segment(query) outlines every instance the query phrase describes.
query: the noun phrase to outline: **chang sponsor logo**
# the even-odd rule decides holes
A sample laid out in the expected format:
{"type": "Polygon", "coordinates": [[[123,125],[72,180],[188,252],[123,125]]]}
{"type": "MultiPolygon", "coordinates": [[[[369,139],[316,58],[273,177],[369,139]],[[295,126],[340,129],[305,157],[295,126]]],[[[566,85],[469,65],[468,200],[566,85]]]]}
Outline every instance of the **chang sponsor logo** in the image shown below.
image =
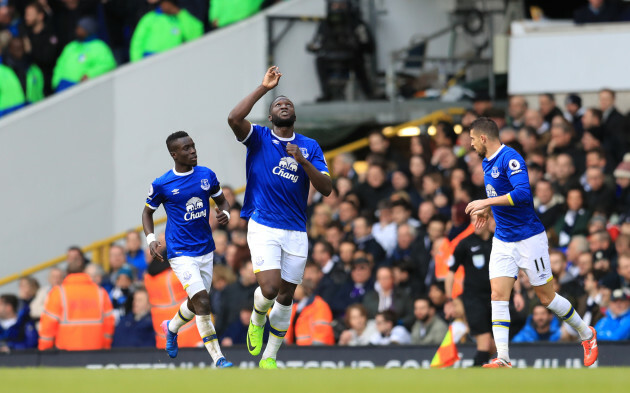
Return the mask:
{"type": "Polygon", "coordinates": [[[278,165],[272,169],[272,173],[276,175],[291,181],[291,182],[295,183],[299,180],[299,176],[293,172],[297,172],[298,168],[298,163],[294,158],[290,157],[282,157],[278,165]]]}
{"type": "Polygon", "coordinates": [[[184,216],[185,221],[191,221],[191,220],[203,217],[207,217],[207,211],[204,206],[203,200],[197,197],[194,197],[189,199],[186,203],[186,213],[184,216]]]}

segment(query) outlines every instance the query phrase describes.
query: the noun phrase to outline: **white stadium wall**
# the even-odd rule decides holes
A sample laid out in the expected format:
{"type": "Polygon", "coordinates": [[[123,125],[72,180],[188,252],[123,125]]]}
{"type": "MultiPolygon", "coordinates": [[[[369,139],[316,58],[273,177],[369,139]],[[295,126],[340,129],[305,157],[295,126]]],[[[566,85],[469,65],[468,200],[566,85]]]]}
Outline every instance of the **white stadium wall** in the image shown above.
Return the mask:
{"type": "MultiPolygon", "coordinates": [[[[194,137],[199,151],[200,163],[213,169],[223,183],[238,187],[245,184],[245,148],[235,141],[226,121],[229,110],[259,83],[267,66],[266,14],[304,16],[324,16],[325,0],[294,0],[277,5],[248,20],[210,34],[194,42],[138,63],[124,66],[109,74],[88,82],[0,120],[0,136],[3,148],[0,164],[4,168],[2,178],[0,244],[3,259],[0,265],[0,278],[64,253],[69,245],[84,245],[140,224],[144,201],[151,181],[173,166],[164,144],[167,134],[177,130],[186,130],[194,137]]],[[[314,66],[314,56],[306,52],[305,45],[312,38],[316,23],[297,22],[276,48],[275,58],[284,75],[276,94],[286,94],[297,103],[311,102],[320,95],[314,66]]],[[[388,0],[379,3],[389,11],[378,18],[378,27],[387,39],[378,39],[380,60],[393,50],[406,45],[413,34],[428,34],[440,27],[433,23],[424,25],[417,20],[447,21],[446,8],[433,6],[433,1],[388,0]],[[396,23],[405,15],[409,23],[396,23]],[[419,15],[414,24],[410,13],[419,15]]],[[[265,118],[269,100],[262,100],[254,109],[251,118],[265,118]]],[[[165,213],[160,209],[155,216],[160,217],[165,213]]],[[[279,23],[276,33],[283,28],[279,23]]]]}

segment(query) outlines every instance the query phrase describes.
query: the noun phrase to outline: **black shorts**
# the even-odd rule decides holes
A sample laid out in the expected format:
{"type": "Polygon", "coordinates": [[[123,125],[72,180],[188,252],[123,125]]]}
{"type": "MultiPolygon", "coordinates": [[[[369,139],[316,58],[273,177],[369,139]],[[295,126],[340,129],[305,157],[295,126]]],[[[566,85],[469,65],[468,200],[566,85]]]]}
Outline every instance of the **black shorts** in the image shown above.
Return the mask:
{"type": "Polygon", "coordinates": [[[484,333],[488,333],[492,331],[491,318],[491,299],[487,296],[477,296],[473,294],[464,294],[462,297],[463,302],[470,333],[473,336],[479,335],[484,333]]]}

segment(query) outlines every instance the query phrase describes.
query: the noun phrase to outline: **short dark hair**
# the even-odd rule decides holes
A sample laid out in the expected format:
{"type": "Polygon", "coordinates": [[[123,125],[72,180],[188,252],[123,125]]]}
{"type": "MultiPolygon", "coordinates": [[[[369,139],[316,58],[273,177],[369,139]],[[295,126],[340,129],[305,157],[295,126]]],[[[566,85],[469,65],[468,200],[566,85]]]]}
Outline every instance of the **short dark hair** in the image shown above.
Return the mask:
{"type": "Polygon", "coordinates": [[[33,1],[29,3],[25,8],[32,7],[36,9],[37,13],[41,14],[45,14],[45,10],[43,6],[37,1],[33,1]]]}
{"type": "Polygon", "coordinates": [[[4,295],[0,295],[0,300],[1,300],[5,303],[11,306],[15,314],[16,312],[17,314],[19,300],[18,300],[17,296],[16,296],[12,294],[2,294],[4,295]]]}
{"type": "Polygon", "coordinates": [[[169,135],[166,140],[166,145],[169,152],[172,152],[172,144],[175,140],[186,137],[190,137],[188,133],[184,131],[178,131],[169,135]]]}
{"type": "Polygon", "coordinates": [[[485,117],[480,117],[472,122],[470,128],[485,135],[491,139],[495,140],[499,139],[499,130],[497,125],[492,119],[485,117]]]}
{"type": "Polygon", "coordinates": [[[538,95],[540,96],[538,97],[543,97],[541,96],[547,97],[550,101],[555,102],[555,98],[553,94],[551,93],[543,93],[538,95]]]}
{"type": "Polygon", "coordinates": [[[274,98],[270,104],[268,110],[269,113],[271,113],[272,108],[274,104],[278,99],[283,98],[284,98],[290,101],[290,100],[287,96],[281,95],[279,95],[274,98]]]}
{"type": "Polygon", "coordinates": [[[601,146],[599,147],[592,148],[586,151],[586,155],[593,153],[597,154],[599,157],[600,158],[606,158],[606,153],[604,149],[601,146]]]}
{"type": "Polygon", "coordinates": [[[318,244],[322,244],[322,247],[323,245],[325,251],[330,254],[331,258],[334,254],[334,249],[332,245],[328,242],[324,240],[319,240],[314,243],[313,248],[318,244]]]}
{"type": "Polygon", "coordinates": [[[391,203],[392,210],[395,207],[401,207],[405,210],[409,212],[412,212],[413,209],[411,203],[403,199],[399,199],[391,203]]]}
{"type": "Polygon", "coordinates": [[[600,90],[599,93],[607,92],[607,93],[611,94],[612,98],[615,99],[616,95],[615,91],[609,88],[604,88],[600,90]]]}
{"type": "Polygon", "coordinates": [[[603,118],[603,113],[601,110],[597,108],[592,107],[587,109],[587,110],[591,112],[594,117],[599,118],[597,119],[601,122],[603,118]]]}
{"type": "Polygon", "coordinates": [[[375,315],[382,315],[385,320],[386,321],[391,322],[393,326],[396,326],[397,322],[397,318],[396,313],[392,310],[385,310],[380,312],[379,312],[375,315]]]}
{"type": "Polygon", "coordinates": [[[428,303],[429,307],[435,309],[436,307],[435,305],[428,296],[424,295],[420,296],[419,296],[414,299],[414,304],[418,301],[425,301],[428,303]]]}

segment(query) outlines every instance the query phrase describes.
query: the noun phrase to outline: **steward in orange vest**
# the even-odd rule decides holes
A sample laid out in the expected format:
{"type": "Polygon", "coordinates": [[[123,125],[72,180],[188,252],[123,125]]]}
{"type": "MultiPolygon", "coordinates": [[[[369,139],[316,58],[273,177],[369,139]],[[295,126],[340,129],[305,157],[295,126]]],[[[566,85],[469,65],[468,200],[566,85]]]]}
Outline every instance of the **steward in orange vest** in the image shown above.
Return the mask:
{"type": "MultiPolygon", "coordinates": [[[[160,349],[164,349],[166,344],[166,338],[160,324],[165,320],[169,320],[179,311],[180,305],[189,297],[180,282],[172,270],[167,262],[153,261],[149,266],[144,278],[145,287],[148,293],[151,306],[151,312],[153,325],[156,336],[156,347],[160,349]]],[[[203,346],[194,318],[178,330],[178,347],[194,347],[203,346]]]]}
{"type": "Polygon", "coordinates": [[[333,317],[329,306],[320,296],[312,295],[312,289],[309,288],[309,283],[306,279],[301,286],[297,286],[294,296],[294,302],[292,307],[291,324],[285,336],[285,340],[287,344],[296,344],[301,346],[312,345],[335,345],[334,333],[331,324],[333,317]]]}
{"type": "Polygon", "coordinates": [[[60,285],[53,288],[48,294],[40,322],[40,335],[38,349],[43,350],[54,348],[73,351],[86,350],[110,349],[114,331],[115,320],[110,299],[106,291],[93,282],[87,274],[83,273],[84,267],[84,261],[71,261],[68,265],[68,275],[60,285]]]}

